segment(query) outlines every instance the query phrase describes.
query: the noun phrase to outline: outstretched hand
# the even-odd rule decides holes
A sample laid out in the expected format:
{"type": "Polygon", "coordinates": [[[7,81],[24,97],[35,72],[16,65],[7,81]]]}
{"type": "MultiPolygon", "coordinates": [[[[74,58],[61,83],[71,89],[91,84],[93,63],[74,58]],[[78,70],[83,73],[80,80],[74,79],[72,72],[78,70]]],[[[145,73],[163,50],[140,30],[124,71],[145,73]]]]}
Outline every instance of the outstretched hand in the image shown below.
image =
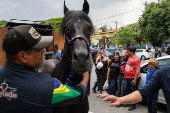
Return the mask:
{"type": "Polygon", "coordinates": [[[101,101],[105,101],[109,100],[113,102],[114,103],[109,104],[109,106],[119,106],[121,103],[120,98],[119,98],[115,96],[111,95],[104,93],[106,94],[100,94],[100,98],[106,97],[101,101]]]}
{"type": "Polygon", "coordinates": [[[99,96],[100,98],[104,98],[110,95],[107,93],[103,93],[105,94],[100,94],[99,96]]]}

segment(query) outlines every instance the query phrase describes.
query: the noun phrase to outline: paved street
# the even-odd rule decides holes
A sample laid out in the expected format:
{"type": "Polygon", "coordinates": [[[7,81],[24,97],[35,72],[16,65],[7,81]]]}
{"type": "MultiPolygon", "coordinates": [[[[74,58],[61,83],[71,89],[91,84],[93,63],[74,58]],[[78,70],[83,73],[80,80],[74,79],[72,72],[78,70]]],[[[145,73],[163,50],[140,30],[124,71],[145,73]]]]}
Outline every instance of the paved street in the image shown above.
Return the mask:
{"type": "MultiPolygon", "coordinates": [[[[96,93],[92,93],[92,91],[89,97],[90,112],[91,111],[93,113],[147,113],[147,106],[145,102],[137,104],[137,106],[135,110],[130,112],[129,110],[128,112],[128,107],[119,107],[121,108],[113,107],[109,107],[110,102],[106,101],[107,102],[103,102],[102,99],[96,96],[98,94],[96,93]]],[[[158,113],[167,113],[166,105],[160,104],[158,104],[158,113]]],[[[96,75],[94,70],[94,66],[92,71],[91,78],[91,90],[93,86],[95,81],[96,81],[96,75]]],[[[142,61],[142,65],[144,62],[146,61],[142,61]]]]}

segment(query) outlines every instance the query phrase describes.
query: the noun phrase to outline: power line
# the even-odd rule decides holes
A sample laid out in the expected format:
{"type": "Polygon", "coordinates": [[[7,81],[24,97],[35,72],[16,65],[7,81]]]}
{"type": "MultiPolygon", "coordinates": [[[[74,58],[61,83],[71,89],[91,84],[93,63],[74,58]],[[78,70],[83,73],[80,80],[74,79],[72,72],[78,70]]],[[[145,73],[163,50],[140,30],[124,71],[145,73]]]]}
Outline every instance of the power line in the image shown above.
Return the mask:
{"type": "MultiPolygon", "coordinates": [[[[108,17],[106,17],[101,19],[96,20],[96,22],[101,21],[115,17],[120,16],[141,9],[142,7],[139,7],[139,8],[125,12],[123,12],[124,13],[116,14],[116,15],[112,15],[108,17]]],[[[143,6],[144,7],[144,6],[143,6]]]]}
{"type": "MultiPolygon", "coordinates": [[[[104,25],[109,23],[113,23],[112,22],[116,24],[116,23],[116,21],[109,21],[111,22],[106,22],[98,24],[95,24],[95,26],[98,25],[104,25]]],[[[117,22],[118,23],[122,24],[124,22],[117,22]]]]}

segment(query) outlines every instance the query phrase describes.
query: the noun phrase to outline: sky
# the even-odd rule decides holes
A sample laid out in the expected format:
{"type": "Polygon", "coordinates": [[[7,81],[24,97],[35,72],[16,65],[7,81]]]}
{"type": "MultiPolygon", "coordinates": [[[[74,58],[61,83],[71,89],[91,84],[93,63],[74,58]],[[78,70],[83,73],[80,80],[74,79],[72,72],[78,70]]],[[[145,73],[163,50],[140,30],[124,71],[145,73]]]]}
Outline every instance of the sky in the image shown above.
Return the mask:
{"type": "MultiPolygon", "coordinates": [[[[137,22],[141,15],[142,15],[142,11],[144,10],[144,5],[145,1],[147,1],[147,3],[156,2],[158,1],[156,0],[86,0],[89,2],[90,8],[89,16],[92,20],[93,24],[99,28],[103,26],[103,25],[107,25],[108,29],[110,28],[110,27],[115,30],[116,26],[115,22],[117,21],[117,27],[125,26],[129,24],[137,22]],[[124,13],[127,12],[129,13],[124,13]]],[[[11,19],[32,20],[33,21],[44,20],[52,18],[62,17],[64,16],[63,11],[63,6],[64,0],[0,0],[0,8],[1,6],[0,15],[0,20],[7,20],[7,21],[11,19]]],[[[82,10],[82,8],[84,0],[65,0],[67,6],[69,10],[82,10]]]]}

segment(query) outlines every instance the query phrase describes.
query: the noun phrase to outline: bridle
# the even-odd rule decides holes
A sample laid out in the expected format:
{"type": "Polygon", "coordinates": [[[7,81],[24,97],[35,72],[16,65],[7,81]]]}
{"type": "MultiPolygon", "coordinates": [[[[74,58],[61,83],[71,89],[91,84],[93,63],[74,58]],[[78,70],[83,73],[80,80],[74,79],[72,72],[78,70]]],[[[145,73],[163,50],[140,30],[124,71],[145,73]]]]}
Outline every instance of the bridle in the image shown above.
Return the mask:
{"type": "MultiPolygon", "coordinates": [[[[84,39],[84,40],[86,43],[88,47],[88,51],[90,52],[90,45],[87,39],[83,36],[80,35],[74,36],[70,41],[66,35],[65,36],[65,41],[66,43],[66,39],[70,47],[71,45],[72,44],[74,40],[82,38],[80,39],[84,39]]],[[[70,74],[67,79],[67,82],[64,84],[69,85],[71,82],[71,78],[72,80],[74,72],[73,69],[73,65],[71,61],[71,56],[69,51],[68,58],[69,56],[70,66],[70,74]]]]}
{"type": "Polygon", "coordinates": [[[66,35],[65,34],[65,38],[68,42],[69,46],[73,43],[74,40],[79,39],[84,39],[84,40],[86,43],[88,47],[88,51],[90,51],[90,45],[88,40],[86,40],[88,39],[83,36],[80,35],[74,36],[70,41],[66,35]]]}

